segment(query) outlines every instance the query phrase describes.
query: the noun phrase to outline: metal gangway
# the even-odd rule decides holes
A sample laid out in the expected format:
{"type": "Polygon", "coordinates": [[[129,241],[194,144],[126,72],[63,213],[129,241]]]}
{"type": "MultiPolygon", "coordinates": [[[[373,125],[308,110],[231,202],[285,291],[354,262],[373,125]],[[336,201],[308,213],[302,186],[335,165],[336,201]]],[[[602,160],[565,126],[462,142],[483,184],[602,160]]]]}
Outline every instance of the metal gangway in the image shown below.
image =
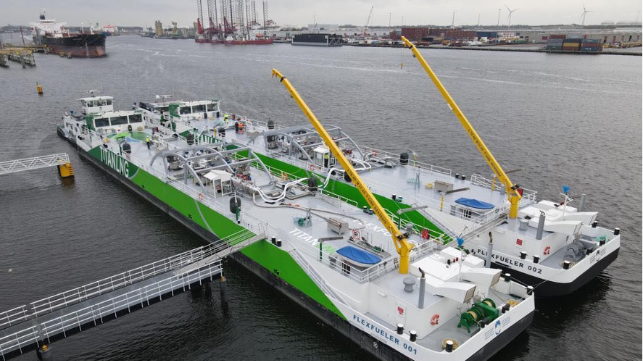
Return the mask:
{"type": "Polygon", "coordinates": [[[212,280],[214,276],[221,275],[223,271],[221,259],[249,245],[266,238],[263,234],[255,235],[249,232],[243,232],[233,238],[213,243],[100,280],[0,313],[0,355],[3,361],[35,349],[42,351],[43,344],[46,351],[51,343],[134,311],[138,310],[212,280]]]}
{"type": "Polygon", "coordinates": [[[45,168],[55,166],[64,166],[70,163],[69,156],[65,153],[59,153],[50,155],[28,158],[0,162],[0,175],[5,174],[9,174],[29,170],[45,168]]]}

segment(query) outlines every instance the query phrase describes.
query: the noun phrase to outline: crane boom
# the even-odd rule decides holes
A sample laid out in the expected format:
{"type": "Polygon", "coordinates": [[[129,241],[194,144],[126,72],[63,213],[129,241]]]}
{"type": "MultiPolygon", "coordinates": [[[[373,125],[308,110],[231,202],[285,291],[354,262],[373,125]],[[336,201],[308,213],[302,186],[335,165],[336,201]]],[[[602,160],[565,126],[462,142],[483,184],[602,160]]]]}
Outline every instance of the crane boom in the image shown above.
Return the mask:
{"type": "Polygon", "coordinates": [[[414,245],[408,242],[408,234],[401,232],[396,225],[388,215],[372,193],[359,176],[348,159],[345,156],[339,147],[328,133],[296,90],[286,78],[277,69],[272,69],[272,75],[279,78],[310,122],[319,134],[334,156],[339,162],[350,178],[352,182],[362,195],[380,221],[391,235],[396,249],[400,257],[400,264],[399,273],[404,274],[408,273],[410,258],[410,252],[414,245]]]}
{"type": "Polygon", "coordinates": [[[401,37],[405,47],[409,47],[439,91],[447,103],[473,141],[484,158],[497,177],[505,187],[506,193],[511,206],[510,207],[509,217],[513,219],[517,218],[519,202],[522,197],[518,192],[517,185],[513,184],[505,172],[485,144],[444,86],[414,45],[406,37],[401,37]]]}
{"type": "Polygon", "coordinates": [[[372,15],[373,9],[374,6],[372,6],[369,12],[369,13],[366,24],[363,31],[363,35],[366,36],[367,34],[368,29],[372,15]]]}

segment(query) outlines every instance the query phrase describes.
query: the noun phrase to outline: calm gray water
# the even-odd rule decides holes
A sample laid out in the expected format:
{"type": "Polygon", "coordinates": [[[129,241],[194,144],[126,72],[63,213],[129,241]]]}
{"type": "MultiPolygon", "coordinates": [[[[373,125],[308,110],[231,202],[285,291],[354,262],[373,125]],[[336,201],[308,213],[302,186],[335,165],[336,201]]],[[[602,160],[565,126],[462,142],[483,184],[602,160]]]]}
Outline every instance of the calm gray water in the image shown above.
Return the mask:
{"type": "MultiPolygon", "coordinates": [[[[269,76],[274,66],[292,81],[322,121],[340,125],[359,142],[395,152],[410,148],[420,153],[423,161],[451,168],[457,173],[491,175],[490,169],[408,50],[396,49],[341,48],[323,49],[285,45],[234,47],[122,36],[108,39],[108,57],[101,59],[63,59],[56,56],[37,56],[38,67],[24,70],[15,64],[0,72],[0,161],[65,151],[70,153],[76,174],[75,182],[64,185],[53,168],[0,178],[0,311],[202,245],[203,241],[97,169],[77,157],[72,148],[56,136],[55,127],[64,111],[78,108],[77,100],[93,88],[116,97],[118,109],[128,109],[133,101],[152,100],[156,94],[170,94],[183,99],[219,98],[227,111],[289,124],[306,121],[281,84],[269,76]],[[35,95],[35,81],[44,83],[45,96],[35,95]]],[[[538,190],[541,198],[558,199],[562,184],[570,184],[573,194],[587,193],[589,209],[600,211],[599,222],[622,229],[623,241],[618,260],[591,283],[570,297],[538,301],[534,324],[498,355],[495,360],[628,360],[641,359],[641,58],[628,56],[587,56],[430,50],[425,56],[505,169],[525,168],[511,177],[526,188],[538,190]]],[[[215,286],[213,297],[184,294],[52,345],[56,360],[215,360],[369,360],[370,356],[234,263],[227,262],[230,304],[227,314],[221,311],[215,286]]],[[[20,359],[34,360],[34,353],[20,359]]]]}

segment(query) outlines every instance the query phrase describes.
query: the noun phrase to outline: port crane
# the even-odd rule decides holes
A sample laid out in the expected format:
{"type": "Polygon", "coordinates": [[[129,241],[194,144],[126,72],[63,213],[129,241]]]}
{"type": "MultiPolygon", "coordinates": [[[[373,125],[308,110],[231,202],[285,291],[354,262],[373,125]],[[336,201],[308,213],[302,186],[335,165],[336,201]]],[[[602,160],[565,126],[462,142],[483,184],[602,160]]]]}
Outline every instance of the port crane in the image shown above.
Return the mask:
{"type": "Polygon", "coordinates": [[[506,192],[510,205],[509,218],[514,219],[517,217],[519,204],[522,197],[519,191],[519,186],[512,183],[507,174],[500,165],[486,145],[458,106],[444,86],[415,46],[415,45],[402,35],[401,39],[406,47],[411,49],[415,57],[420,63],[434,84],[462,125],[496,176],[505,187],[506,192]]]}
{"type": "Polygon", "coordinates": [[[315,129],[319,134],[334,156],[338,161],[352,182],[362,195],[382,224],[391,235],[397,252],[400,257],[400,261],[399,274],[408,274],[410,259],[410,252],[414,245],[408,241],[409,235],[400,231],[395,222],[391,219],[366,185],[330,135],[325,129],[291,83],[277,69],[272,69],[272,73],[273,77],[277,77],[286,88],[315,129]]]}
{"type": "Polygon", "coordinates": [[[372,6],[369,12],[369,13],[366,24],[363,30],[363,36],[365,37],[367,36],[368,26],[369,26],[372,15],[373,9],[374,6],[372,6]]]}

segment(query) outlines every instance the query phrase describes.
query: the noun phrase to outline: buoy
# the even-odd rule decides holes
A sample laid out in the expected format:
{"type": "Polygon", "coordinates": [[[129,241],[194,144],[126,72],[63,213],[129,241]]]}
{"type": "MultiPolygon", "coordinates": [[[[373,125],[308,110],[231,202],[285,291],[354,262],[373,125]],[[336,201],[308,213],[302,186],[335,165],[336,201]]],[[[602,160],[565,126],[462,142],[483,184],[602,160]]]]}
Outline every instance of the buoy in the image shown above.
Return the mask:
{"type": "Polygon", "coordinates": [[[38,82],[37,81],[37,85],[36,88],[37,92],[39,95],[43,95],[44,93],[42,85],[38,82]]]}
{"type": "Polygon", "coordinates": [[[66,164],[58,166],[59,174],[61,178],[67,178],[74,177],[74,173],[73,168],[70,162],[67,162],[66,164]]]}
{"type": "Polygon", "coordinates": [[[543,254],[545,255],[549,255],[550,253],[550,246],[547,246],[544,250],[543,254]]]}
{"type": "Polygon", "coordinates": [[[431,325],[436,326],[434,325],[438,325],[439,321],[439,314],[434,314],[431,319],[431,325]]]}

